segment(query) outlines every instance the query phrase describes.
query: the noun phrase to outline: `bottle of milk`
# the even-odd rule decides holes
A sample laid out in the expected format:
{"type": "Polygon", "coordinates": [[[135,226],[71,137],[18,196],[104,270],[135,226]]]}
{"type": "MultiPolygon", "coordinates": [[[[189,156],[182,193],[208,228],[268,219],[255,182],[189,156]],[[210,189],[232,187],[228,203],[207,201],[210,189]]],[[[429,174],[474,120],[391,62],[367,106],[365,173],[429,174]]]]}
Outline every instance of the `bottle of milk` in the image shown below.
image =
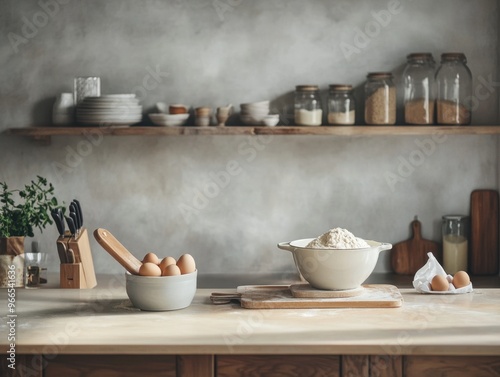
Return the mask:
{"type": "Polygon", "coordinates": [[[442,217],[443,254],[443,267],[446,272],[447,273],[452,275],[459,271],[467,271],[468,253],[468,217],[461,215],[447,215],[442,217]]]}

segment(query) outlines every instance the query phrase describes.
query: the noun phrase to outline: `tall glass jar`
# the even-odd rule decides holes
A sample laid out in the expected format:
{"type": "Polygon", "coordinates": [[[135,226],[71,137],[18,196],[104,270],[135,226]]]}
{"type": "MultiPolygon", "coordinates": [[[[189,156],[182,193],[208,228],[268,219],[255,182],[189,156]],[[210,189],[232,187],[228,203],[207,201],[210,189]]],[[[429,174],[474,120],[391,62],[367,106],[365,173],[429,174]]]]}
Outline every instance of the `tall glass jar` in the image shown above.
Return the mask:
{"type": "Polygon", "coordinates": [[[328,107],[328,124],[337,125],[353,125],[355,122],[355,99],[353,95],[353,90],[352,85],[342,85],[336,84],[329,86],[328,107]]]}
{"type": "Polygon", "coordinates": [[[404,81],[404,105],[405,123],[410,124],[420,124],[425,125],[434,123],[435,86],[435,63],[431,53],[412,53],[407,56],[407,63],[403,73],[404,81]]]}
{"type": "Polygon", "coordinates": [[[373,125],[382,125],[380,124],[393,125],[396,121],[396,89],[393,80],[392,72],[376,72],[367,74],[367,80],[365,84],[365,123],[373,125]]]}
{"type": "Polygon", "coordinates": [[[459,271],[467,271],[468,265],[468,217],[461,215],[448,215],[442,217],[443,254],[443,269],[449,274],[453,274],[459,271]]]}
{"type": "Polygon", "coordinates": [[[441,64],[436,73],[437,95],[437,122],[440,124],[457,125],[461,124],[463,125],[470,124],[471,120],[472,77],[471,72],[468,67],[466,58],[463,53],[445,53],[441,55],[441,64]]]}
{"type": "Polygon", "coordinates": [[[320,126],[322,123],[322,103],[318,85],[300,85],[296,87],[295,95],[294,114],[295,124],[301,126],[320,126]]]}

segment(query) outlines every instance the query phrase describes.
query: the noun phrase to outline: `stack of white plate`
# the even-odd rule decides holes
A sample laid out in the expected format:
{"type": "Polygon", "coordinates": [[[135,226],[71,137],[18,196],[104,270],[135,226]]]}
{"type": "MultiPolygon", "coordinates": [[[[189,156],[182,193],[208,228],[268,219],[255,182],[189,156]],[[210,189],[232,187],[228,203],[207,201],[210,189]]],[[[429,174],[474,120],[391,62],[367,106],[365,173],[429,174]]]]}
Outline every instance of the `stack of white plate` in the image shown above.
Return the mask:
{"type": "Polygon", "coordinates": [[[101,126],[127,126],[141,121],[142,117],[142,107],[134,94],[111,94],[97,97],[85,97],[82,102],[77,105],[76,114],[76,121],[81,124],[101,126]]]}
{"type": "Polygon", "coordinates": [[[240,117],[243,123],[251,125],[261,124],[264,119],[269,113],[270,109],[269,110],[270,101],[261,101],[257,102],[242,104],[240,106],[241,111],[240,113],[240,117]]]}

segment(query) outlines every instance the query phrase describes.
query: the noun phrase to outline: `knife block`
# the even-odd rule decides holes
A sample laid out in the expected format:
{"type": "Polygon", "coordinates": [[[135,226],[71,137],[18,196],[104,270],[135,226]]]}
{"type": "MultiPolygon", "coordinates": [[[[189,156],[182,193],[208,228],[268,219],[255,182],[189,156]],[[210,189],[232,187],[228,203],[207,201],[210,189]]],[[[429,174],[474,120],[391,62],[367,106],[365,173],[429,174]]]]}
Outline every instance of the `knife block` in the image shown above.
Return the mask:
{"type": "Polygon", "coordinates": [[[83,227],[80,233],[76,238],[70,235],[61,236],[57,239],[57,243],[64,243],[66,250],[72,249],[75,256],[75,263],[65,263],[61,264],[60,275],[60,288],[73,288],[82,289],[95,287],[97,284],[90,245],[87,229],[83,227]]]}

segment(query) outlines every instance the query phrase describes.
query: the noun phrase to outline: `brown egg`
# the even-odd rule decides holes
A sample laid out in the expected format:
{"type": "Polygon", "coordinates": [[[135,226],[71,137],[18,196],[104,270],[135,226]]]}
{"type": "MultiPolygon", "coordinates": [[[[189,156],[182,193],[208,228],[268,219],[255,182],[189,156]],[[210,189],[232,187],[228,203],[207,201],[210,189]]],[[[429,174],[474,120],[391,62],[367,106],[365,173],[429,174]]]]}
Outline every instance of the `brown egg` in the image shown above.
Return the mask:
{"type": "Polygon", "coordinates": [[[155,264],[159,264],[160,262],[160,261],[156,254],[149,252],[144,257],[142,261],[144,263],[150,262],[155,264]]]}
{"type": "Polygon", "coordinates": [[[447,291],[449,287],[449,283],[444,275],[435,275],[431,281],[431,290],[434,291],[447,291]]]}
{"type": "Polygon", "coordinates": [[[169,265],[176,264],[176,259],[170,256],[169,256],[164,258],[160,261],[159,266],[160,267],[162,271],[169,265]]]}
{"type": "Polygon", "coordinates": [[[162,276],[172,276],[181,275],[181,271],[178,266],[174,264],[171,264],[167,266],[162,270],[162,276]]]}
{"type": "Polygon", "coordinates": [[[160,268],[157,264],[151,262],[147,262],[142,264],[139,270],[139,275],[144,276],[161,276],[162,272],[160,268]]]}
{"type": "Polygon", "coordinates": [[[470,284],[470,278],[468,274],[464,271],[458,271],[454,276],[452,282],[456,289],[464,287],[470,284]]]}
{"type": "Polygon", "coordinates": [[[179,257],[179,258],[177,262],[177,266],[178,266],[182,274],[186,274],[194,272],[196,269],[195,261],[193,257],[189,254],[184,254],[179,257]]]}

